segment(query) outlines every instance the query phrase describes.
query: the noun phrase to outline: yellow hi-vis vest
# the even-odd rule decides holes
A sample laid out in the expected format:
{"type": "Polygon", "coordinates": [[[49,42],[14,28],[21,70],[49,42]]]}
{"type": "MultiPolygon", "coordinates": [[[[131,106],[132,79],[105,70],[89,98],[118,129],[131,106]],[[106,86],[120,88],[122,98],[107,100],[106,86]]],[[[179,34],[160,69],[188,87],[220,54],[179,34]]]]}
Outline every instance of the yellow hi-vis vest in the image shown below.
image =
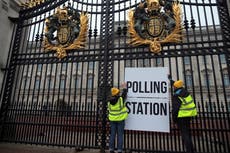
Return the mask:
{"type": "Polygon", "coordinates": [[[118,100],[118,101],[115,105],[111,105],[110,102],[108,102],[109,118],[110,121],[121,121],[125,120],[128,116],[127,108],[126,107],[124,103],[123,104],[123,99],[121,96],[118,100]]]}
{"type": "Polygon", "coordinates": [[[196,106],[193,99],[191,95],[190,95],[186,97],[181,98],[183,97],[179,97],[180,101],[182,102],[178,113],[178,118],[181,117],[190,117],[195,116],[197,115],[197,111],[196,106]]]}

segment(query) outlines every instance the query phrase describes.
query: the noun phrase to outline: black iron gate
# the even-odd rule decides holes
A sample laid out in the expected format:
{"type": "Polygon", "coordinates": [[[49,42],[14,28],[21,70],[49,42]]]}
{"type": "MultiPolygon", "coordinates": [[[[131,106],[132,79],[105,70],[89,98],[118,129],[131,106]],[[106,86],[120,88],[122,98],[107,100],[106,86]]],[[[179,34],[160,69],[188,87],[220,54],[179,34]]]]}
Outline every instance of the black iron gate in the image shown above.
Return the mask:
{"type": "MultiPolygon", "coordinates": [[[[230,49],[230,22],[227,4],[227,0],[180,0],[183,12],[184,40],[179,44],[165,44],[161,52],[157,54],[151,53],[147,46],[133,47],[129,45],[129,39],[127,17],[128,11],[135,8],[141,0],[88,0],[84,1],[70,0],[45,0],[44,2],[31,8],[22,9],[16,24],[14,42],[7,67],[6,80],[2,96],[1,117],[1,141],[7,142],[36,144],[71,147],[98,148],[104,150],[108,148],[109,126],[107,120],[106,99],[109,89],[113,86],[119,87],[124,80],[124,67],[168,67],[174,79],[183,79],[188,89],[195,98],[199,112],[198,117],[194,119],[192,126],[193,141],[197,152],[226,153],[230,151],[230,94],[229,67],[230,59],[229,55],[230,49]],[[42,42],[44,38],[45,19],[53,14],[55,8],[68,6],[80,12],[88,12],[89,22],[86,47],[69,51],[66,58],[58,59],[54,52],[45,53],[42,42]]],[[[183,152],[183,145],[177,128],[171,123],[171,133],[165,133],[134,131],[126,131],[125,136],[124,149],[136,152],[183,152]]]]}

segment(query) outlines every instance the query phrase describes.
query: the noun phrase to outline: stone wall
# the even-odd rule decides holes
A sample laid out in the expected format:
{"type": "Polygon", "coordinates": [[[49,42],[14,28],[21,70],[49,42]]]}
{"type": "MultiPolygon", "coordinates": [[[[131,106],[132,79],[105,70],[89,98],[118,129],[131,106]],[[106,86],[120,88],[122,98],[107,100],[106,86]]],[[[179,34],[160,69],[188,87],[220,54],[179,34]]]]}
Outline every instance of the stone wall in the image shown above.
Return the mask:
{"type": "MultiPolygon", "coordinates": [[[[18,15],[19,7],[17,2],[13,0],[0,0],[0,39],[0,92],[1,92],[3,80],[4,74],[7,71],[5,71],[7,59],[12,37],[12,35],[14,24],[9,18],[10,17],[18,17],[18,15]]],[[[1,102],[0,100],[0,104],[1,106],[1,102]]]]}

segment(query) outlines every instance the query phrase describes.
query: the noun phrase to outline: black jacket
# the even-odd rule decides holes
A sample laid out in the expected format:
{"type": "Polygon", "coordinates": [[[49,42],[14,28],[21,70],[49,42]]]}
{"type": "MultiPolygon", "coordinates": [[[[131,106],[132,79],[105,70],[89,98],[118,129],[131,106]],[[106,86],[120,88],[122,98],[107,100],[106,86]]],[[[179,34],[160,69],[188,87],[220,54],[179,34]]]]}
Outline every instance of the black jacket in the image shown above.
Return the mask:
{"type": "Polygon", "coordinates": [[[123,99],[123,102],[125,102],[127,96],[127,92],[128,90],[127,89],[123,89],[122,94],[121,96],[119,95],[110,97],[108,101],[108,103],[109,101],[111,105],[115,105],[117,102],[119,98],[120,97],[124,98],[123,99]]]}
{"type": "Polygon", "coordinates": [[[172,117],[174,122],[177,122],[178,118],[177,118],[180,106],[181,106],[181,102],[179,98],[180,97],[186,97],[190,94],[189,93],[186,89],[182,87],[183,88],[178,88],[174,90],[174,93],[172,99],[172,117]]]}

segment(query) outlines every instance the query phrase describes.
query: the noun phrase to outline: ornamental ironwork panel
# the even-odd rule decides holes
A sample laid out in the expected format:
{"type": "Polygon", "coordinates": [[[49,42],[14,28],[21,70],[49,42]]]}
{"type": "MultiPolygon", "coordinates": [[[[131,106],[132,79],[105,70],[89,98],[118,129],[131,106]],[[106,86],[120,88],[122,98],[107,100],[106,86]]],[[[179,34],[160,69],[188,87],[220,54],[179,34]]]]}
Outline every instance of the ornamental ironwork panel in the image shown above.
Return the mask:
{"type": "MultiPolygon", "coordinates": [[[[229,53],[230,49],[230,19],[226,0],[182,0],[178,1],[162,0],[86,0],[82,1],[72,0],[40,0],[38,1],[28,1],[22,4],[18,19],[13,19],[15,26],[14,36],[12,38],[13,44],[10,49],[8,62],[6,66],[5,80],[3,90],[1,94],[0,129],[0,138],[2,142],[33,144],[69,147],[74,147],[79,151],[85,148],[97,148],[104,153],[108,148],[109,132],[110,128],[107,116],[107,101],[111,87],[120,87],[124,80],[126,67],[168,67],[173,79],[182,79],[187,89],[193,96],[198,108],[198,116],[193,119],[191,127],[194,146],[197,152],[226,153],[230,151],[230,93],[229,67],[230,61],[229,53]],[[143,12],[144,16],[137,14],[143,12]]],[[[170,133],[125,130],[124,139],[124,151],[129,152],[185,152],[178,128],[172,123],[170,115],[170,133]]]]}

